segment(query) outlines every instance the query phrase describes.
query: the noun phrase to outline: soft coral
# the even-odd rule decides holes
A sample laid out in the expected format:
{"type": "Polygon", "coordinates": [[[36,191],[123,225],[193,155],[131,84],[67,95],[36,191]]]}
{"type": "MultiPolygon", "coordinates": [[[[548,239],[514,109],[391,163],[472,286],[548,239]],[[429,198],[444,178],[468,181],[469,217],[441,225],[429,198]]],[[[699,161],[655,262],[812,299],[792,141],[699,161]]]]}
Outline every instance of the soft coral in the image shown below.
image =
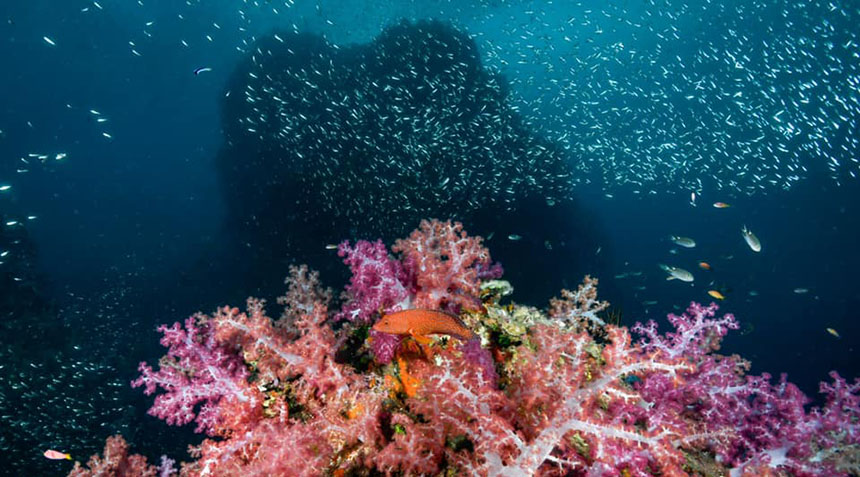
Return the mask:
{"type": "Polygon", "coordinates": [[[482,244],[482,238],[466,234],[461,223],[448,221],[442,222],[435,219],[421,221],[418,228],[408,238],[397,240],[391,250],[402,254],[406,270],[414,277],[417,291],[413,303],[415,307],[456,311],[460,308],[473,309],[480,309],[480,283],[482,278],[497,277],[501,272],[501,268],[492,264],[490,253],[482,244]]]}

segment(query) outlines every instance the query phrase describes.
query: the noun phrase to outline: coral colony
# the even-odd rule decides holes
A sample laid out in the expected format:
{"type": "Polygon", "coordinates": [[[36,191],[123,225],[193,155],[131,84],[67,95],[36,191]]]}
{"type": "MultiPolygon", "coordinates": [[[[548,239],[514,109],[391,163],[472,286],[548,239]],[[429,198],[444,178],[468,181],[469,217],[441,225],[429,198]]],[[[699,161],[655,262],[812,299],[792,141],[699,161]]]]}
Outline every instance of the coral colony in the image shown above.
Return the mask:
{"type": "Polygon", "coordinates": [[[653,321],[628,328],[607,323],[601,316],[608,304],[597,300],[597,280],[587,277],[576,292],[565,290],[545,311],[502,301],[512,290],[479,238],[466,235],[460,223],[422,221],[418,229],[388,250],[382,242],[341,243],[338,252],[353,274],[339,309],[333,309],[332,295],[306,267],[291,267],[283,313],[276,321],[266,315],[263,301],[249,298],[245,312],[228,306],[160,329],[166,353],[156,370],[143,362],[133,385],[156,397],[149,413],[173,425],[193,424],[207,438],[189,450],[192,460],[178,464],[164,456],[158,466],[131,454],[121,436],[108,437],[103,457],[93,456],[86,467],[77,462],[70,475],[171,476],[241,476],[264,475],[339,476],[362,475],[605,476],[762,475],[830,476],[855,474],[860,464],[860,379],[851,384],[834,372],[821,386],[823,407],[808,408],[808,398],[783,376],[774,383],[769,375],[751,376],[742,357],[717,354],[723,336],[739,326],[733,315],[716,316],[717,306],[692,303],[684,314],[668,316],[672,329],[662,334],[653,321]],[[476,336],[466,341],[446,335],[390,335],[369,329],[384,313],[419,308],[452,313],[476,336]]]}

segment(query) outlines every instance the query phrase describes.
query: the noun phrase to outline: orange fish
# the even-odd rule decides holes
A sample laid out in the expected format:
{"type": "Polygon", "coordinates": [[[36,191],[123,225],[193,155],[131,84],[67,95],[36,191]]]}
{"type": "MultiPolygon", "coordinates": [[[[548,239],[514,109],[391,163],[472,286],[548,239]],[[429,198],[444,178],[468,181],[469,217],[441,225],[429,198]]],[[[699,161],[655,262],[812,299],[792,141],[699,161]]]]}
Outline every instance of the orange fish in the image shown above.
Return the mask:
{"type": "Polygon", "coordinates": [[[472,339],[475,335],[471,330],[467,328],[457,316],[441,311],[425,309],[411,309],[385,314],[372,328],[374,331],[400,335],[407,335],[417,338],[424,338],[429,335],[438,334],[450,335],[465,341],[472,339]]]}
{"type": "Polygon", "coordinates": [[[43,453],[44,457],[53,460],[70,460],[72,459],[71,455],[67,453],[63,453],[52,449],[48,449],[43,453]]]}
{"type": "Polygon", "coordinates": [[[711,290],[707,292],[711,297],[712,297],[719,300],[723,300],[726,298],[723,294],[716,290],[711,290]]]}
{"type": "Polygon", "coordinates": [[[726,208],[730,207],[730,205],[726,203],[722,202],[715,202],[713,205],[713,207],[723,209],[721,208],[726,208]]]}
{"type": "Polygon", "coordinates": [[[710,264],[706,262],[699,262],[698,265],[701,269],[710,271],[712,268],[710,264]]]}

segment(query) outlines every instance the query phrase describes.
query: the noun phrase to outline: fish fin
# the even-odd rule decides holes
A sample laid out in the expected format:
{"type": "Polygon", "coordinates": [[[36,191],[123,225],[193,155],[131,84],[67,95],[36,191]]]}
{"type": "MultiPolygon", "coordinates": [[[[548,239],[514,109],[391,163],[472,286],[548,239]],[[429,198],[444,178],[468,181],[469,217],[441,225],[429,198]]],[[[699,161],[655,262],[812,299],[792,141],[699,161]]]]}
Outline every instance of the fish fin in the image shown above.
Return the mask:
{"type": "Polygon", "coordinates": [[[673,276],[668,276],[666,279],[668,281],[673,280],[676,278],[673,276]]]}
{"type": "Polygon", "coordinates": [[[432,339],[426,336],[418,335],[414,335],[413,333],[412,337],[415,341],[422,345],[429,345],[432,341],[432,339]]]}
{"type": "Polygon", "coordinates": [[[412,335],[412,337],[418,345],[425,357],[428,361],[432,361],[433,357],[433,351],[431,348],[432,339],[426,336],[416,335],[412,335]]]}

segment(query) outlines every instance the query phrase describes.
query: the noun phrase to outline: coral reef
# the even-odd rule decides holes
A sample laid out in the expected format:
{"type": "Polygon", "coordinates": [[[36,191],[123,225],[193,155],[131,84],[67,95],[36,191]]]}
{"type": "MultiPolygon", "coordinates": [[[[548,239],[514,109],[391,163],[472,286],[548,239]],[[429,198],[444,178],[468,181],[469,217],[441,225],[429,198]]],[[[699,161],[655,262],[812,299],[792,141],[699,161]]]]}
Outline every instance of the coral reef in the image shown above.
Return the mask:
{"type": "MultiPolygon", "coordinates": [[[[142,363],[136,385],[158,394],[150,413],[174,425],[195,422],[206,439],[190,449],[191,459],[180,464],[181,476],[319,475],[646,476],[718,475],[770,475],[831,476],[855,473],[860,435],[860,380],[851,384],[834,372],[821,387],[825,405],[809,409],[807,397],[786,380],[747,374],[748,363],[739,357],[718,355],[721,339],[738,324],[733,315],[716,316],[717,306],[692,303],[683,315],[669,315],[670,331],[662,334],[654,322],[627,328],[606,323],[596,315],[608,305],[597,299],[597,280],[587,277],[577,291],[564,291],[546,312],[503,301],[513,290],[504,282],[479,238],[466,235],[460,223],[423,221],[416,231],[388,251],[381,242],[342,243],[339,251],[354,274],[339,311],[315,274],[294,268],[288,280],[289,293],[281,301],[289,310],[290,327],[278,326],[265,314],[263,301],[249,298],[246,311],[228,307],[160,329],[168,352],[157,371],[142,363]],[[455,313],[479,337],[464,344],[447,335],[421,336],[414,333],[394,340],[367,331],[386,312],[414,307],[416,303],[455,313]]],[[[89,468],[98,469],[117,459],[136,472],[113,475],[171,475],[172,462],[158,469],[131,455],[116,437],[109,438],[104,460],[94,456],[89,468]]],[[[78,464],[71,475],[89,475],[78,464]]]]}

